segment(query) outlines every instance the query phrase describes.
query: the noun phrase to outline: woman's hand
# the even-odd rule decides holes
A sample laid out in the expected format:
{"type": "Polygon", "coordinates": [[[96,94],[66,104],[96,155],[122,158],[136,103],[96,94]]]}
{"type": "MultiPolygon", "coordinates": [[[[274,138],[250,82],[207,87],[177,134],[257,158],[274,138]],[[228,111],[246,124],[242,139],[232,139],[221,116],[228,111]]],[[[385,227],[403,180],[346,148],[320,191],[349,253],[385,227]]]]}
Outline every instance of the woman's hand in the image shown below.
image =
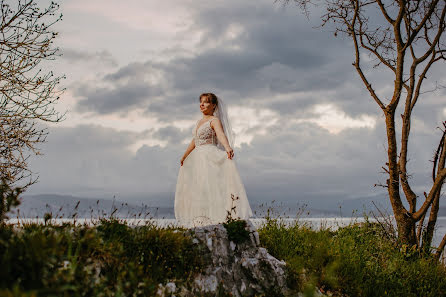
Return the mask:
{"type": "Polygon", "coordinates": [[[229,159],[232,159],[234,155],[233,149],[229,147],[225,149],[227,150],[226,151],[229,159]]]}
{"type": "Polygon", "coordinates": [[[195,143],[194,138],[193,138],[190,143],[187,149],[186,150],[186,151],[182,157],[180,161],[181,166],[183,166],[183,163],[184,161],[191,152],[195,147],[195,143]]]}

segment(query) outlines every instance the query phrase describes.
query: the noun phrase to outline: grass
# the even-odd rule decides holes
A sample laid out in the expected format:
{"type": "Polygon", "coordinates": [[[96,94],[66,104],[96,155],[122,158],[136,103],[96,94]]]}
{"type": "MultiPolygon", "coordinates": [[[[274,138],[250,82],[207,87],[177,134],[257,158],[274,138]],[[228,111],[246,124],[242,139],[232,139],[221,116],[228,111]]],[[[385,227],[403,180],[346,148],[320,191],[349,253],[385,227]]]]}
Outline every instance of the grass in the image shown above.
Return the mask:
{"type": "Polygon", "coordinates": [[[335,296],[413,296],[434,297],[446,295],[446,268],[432,257],[420,254],[415,250],[411,250],[399,244],[383,230],[381,225],[367,220],[363,223],[359,224],[352,223],[335,231],[325,228],[314,230],[299,222],[286,224],[279,219],[267,218],[266,222],[259,230],[261,244],[274,256],[287,262],[289,274],[288,282],[291,288],[305,293],[309,297],[316,287],[335,296]]]}

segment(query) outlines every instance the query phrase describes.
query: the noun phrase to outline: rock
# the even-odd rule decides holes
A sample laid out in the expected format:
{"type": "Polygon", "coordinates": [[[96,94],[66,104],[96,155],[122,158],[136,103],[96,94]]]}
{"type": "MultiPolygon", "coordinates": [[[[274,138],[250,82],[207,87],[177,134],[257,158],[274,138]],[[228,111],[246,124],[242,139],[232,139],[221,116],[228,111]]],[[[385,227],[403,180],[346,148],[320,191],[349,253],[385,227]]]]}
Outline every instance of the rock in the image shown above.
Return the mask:
{"type": "Polygon", "coordinates": [[[175,283],[171,282],[167,283],[165,287],[168,294],[169,293],[174,293],[176,291],[176,287],[175,283]]]}
{"type": "MultiPolygon", "coordinates": [[[[259,246],[259,235],[252,223],[247,222],[247,228],[250,232],[249,236],[244,242],[238,243],[229,240],[226,229],[222,224],[199,227],[186,231],[192,237],[195,244],[199,244],[204,247],[203,258],[207,263],[202,272],[194,277],[193,281],[186,284],[179,284],[178,290],[171,290],[178,296],[201,296],[203,293],[210,296],[215,296],[223,294],[223,296],[289,296],[289,291],[286,285],[286,263],[275,258],[268,253],[266,249],[259,246]]],[[[167,292],[167,285],[160,291],[167,292]]],[[[172,296],[170,295],[158,295],[161,296],[172,296]]]]}
{"type": "Polygon", "coordinates": [[[174,297],[176,296],[172,294],[175,293],[177,288],[176,289],[176,284],[173,282],[169,282],[164,286],[161,284],[158,285],[158,289],[156,293],[156,296],[162,297],[169,296],[174,297]]]}

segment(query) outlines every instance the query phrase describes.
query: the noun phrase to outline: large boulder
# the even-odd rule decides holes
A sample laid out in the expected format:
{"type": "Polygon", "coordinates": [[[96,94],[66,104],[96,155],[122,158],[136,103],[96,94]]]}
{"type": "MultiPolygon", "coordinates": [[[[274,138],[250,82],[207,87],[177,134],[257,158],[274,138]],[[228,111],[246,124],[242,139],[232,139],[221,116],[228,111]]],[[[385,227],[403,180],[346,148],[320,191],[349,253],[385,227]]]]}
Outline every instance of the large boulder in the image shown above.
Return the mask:
{"type": "Polygon", "coordinates": [[[286,285],[286,263],[275,258],[269,254],[265,248],[260,247],[259,235],[254,226],[248,220],[245,230],[247,230],[243,237],[233,241],[229,239],[227,230],[223,224],[195,228],[185,231],[192,237],[195,244],[202,245],[203,257],[206,264],[203,270],[190,281],[185,284],[175,284],[174,280],[164,285],[160,284],[157,296],[288,296],[289,292],[286,285]]]}

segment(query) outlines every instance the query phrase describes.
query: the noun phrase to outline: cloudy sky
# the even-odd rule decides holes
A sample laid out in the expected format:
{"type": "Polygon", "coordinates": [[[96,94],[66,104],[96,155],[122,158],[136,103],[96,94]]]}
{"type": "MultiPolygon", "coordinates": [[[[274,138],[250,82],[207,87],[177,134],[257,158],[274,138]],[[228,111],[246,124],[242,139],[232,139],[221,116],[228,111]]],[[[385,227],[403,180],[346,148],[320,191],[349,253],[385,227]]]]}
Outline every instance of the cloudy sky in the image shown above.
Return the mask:
{"type": "MultiPolygon", "coordinates": [[[[284,6],[271,0],[242,1],[238,0],[212,1],[175,0],[163,1],[141,0],[63,0],[60,11],[65,17],[54,28],[60,32],[57,42],[63,55],[50,65],[56,72],[67,76],[63,83],[66,91],[57,106],[58,111],[67,112],[64,122],[50,125],[47,143],[41,146],[44,156],[34,157],[30,164],[32,170],[39,175],[39,182],[28,190],[29,194],[54,193],[135,201],[172,206],[180,159],[191,139],[194,124],[200,117],[198,94],[211,90],[226,101],[236,135],[235,158],[251,204],[275,201],[290,203],[308,200],[331,202],[383,194],[384,190],[372,185],[386,181],[381,168],[385,163],[386,145],[382,113],[366,91],[353,67],[352,45],[349,39],[334,36],[330,28],[314,28],[320,24],[320,11],[313,9],[308,20],[295,5],[284,6]]],[[[431,156],[441,134],[437,128],[446,117],[445,90],[424,94],[417,107],[413,119],[409,169],[413,175],[412,181],[419,195],[430,185],[431,156]]],[[[369,67],[367,73],[385,102],[391,93],[392,80],[384,69],[373,69],[369,67]]],[[[430,82],[446,84],[446,76],[439,66],[433,69],[430,82]]],[[[426,84],[426,91],[433,86],[426,84]]]]}

